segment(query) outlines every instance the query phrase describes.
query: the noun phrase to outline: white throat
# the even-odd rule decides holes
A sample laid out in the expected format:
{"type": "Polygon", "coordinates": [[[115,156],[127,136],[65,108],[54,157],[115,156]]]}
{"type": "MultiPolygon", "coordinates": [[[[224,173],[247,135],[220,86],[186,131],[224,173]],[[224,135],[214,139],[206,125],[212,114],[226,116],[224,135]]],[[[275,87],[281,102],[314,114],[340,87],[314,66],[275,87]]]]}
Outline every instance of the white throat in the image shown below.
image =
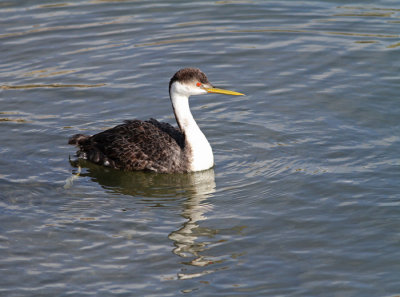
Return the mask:
{"type": "Polygon", "coordinates": [[[198,126],[191,113],[189,105],[189,99],[190,93],[184,91],[184,86],[178,82],[176,82],[171,86],[170,93],[171,99],[176,119],[180,128],[185,135],[186,145],[188,145],[190,149],[191,155],[189,156],[190,168],[191,171],[199,171],[211,168],[214,164],[214,159],[212,149],[207,139],[198,126]]]}

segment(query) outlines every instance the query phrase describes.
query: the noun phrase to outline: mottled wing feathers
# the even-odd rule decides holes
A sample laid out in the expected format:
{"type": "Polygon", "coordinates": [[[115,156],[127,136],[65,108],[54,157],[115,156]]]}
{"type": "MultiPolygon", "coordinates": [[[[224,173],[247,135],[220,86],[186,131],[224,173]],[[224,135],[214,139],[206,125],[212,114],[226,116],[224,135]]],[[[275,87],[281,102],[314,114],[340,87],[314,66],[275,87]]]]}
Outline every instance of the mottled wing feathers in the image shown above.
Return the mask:
{"type": "Polygon", "coordinates": [[[147,122],[152,124],[172,137],[182,149],[184,149],[185,141],[185,137],[183,133],[178,129],[177,129],[168,123],[160,122],[152,118],[149,120],[145,122],[147,122]]]}
{"type": "Polygon", "coordinates": [[[182,172],[186,171],[185,164],[185,156],[183,148],[184,140],[184,136],[180,131],[165,123],[160,123],[153,119],[146,121],[135,120],[127,121],[122,124],[115,127],[92,136],[76,135],[70,139],[70,144],[74,144],[79,146],[78,156],[83,157],[95,163],[125,170],[150,170],[158,172],[182,172]]]}

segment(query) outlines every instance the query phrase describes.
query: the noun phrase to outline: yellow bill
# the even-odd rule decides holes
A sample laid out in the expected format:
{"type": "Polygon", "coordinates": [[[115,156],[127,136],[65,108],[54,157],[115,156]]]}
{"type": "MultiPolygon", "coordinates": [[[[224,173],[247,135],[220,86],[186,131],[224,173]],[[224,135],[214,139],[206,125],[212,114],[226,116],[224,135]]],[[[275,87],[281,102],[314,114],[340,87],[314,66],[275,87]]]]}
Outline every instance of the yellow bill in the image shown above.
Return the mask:
{"type": "Polygon", "coordinates": [[[209,93],[215,93],[231,95],[246,95],[238,92],[222,89],[214,88],[203,88],[209,93]]]}

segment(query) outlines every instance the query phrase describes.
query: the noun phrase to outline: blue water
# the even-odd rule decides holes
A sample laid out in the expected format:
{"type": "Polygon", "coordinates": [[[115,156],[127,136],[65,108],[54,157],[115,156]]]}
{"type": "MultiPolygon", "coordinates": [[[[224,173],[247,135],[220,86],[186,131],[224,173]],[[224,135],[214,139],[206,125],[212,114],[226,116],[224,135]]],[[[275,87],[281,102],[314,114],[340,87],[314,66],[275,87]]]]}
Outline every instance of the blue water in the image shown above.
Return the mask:
{"type": "Polygon", "coordinates": [[[193,1],[98,1],[0,1],[0,296],[371,296],[398,296],[400,292],[400,106],[399,102],[400,86],[400,3],[396,1],[193,1]],[[193,114],[213,147],[216,165],[214,169],[194,174],[169,175],[109,170],[86,162],[75,163],[75,148],[67,144],[68,138],[75,133],[93,134],[132,118],[147,119],[152,117],[175,124],[168,96],[168,80],[180,67],[200,67],[214,85],[245,93],[246,97],[211,95],[190,98],[193,114]]]}

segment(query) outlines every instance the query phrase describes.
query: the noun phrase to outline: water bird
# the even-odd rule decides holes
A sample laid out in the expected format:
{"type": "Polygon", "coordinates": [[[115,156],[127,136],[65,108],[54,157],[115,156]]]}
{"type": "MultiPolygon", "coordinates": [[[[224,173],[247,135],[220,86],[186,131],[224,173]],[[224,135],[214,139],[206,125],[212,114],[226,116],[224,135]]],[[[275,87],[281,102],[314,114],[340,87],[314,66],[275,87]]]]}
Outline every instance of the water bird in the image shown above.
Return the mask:
{"type": "Polygon", "coordinates": [[[210,83],[206,75],[200,70],[196,68],[183,68],[174,74],[169,83],[169,93],[178,129],[167,123],[160,122],[152,118],[146,121],[136,120],[128,120],[121,124],[112,128],[91,136],[76,134],[69,139],[69,144],[79,147],[77,154],[78,158],[85,159],[97,164],[109,167],[128,171],[147,170],[162,173],[185,173],[205,170],[214,166],[214,159],[212,149],[208,141],[192,116],[189,105],[189,97],[193,95],[201,95],[209,93],[215,93],[231,95],[245,95],[240,93],[228,90],[216,88],[210,83]]]}

